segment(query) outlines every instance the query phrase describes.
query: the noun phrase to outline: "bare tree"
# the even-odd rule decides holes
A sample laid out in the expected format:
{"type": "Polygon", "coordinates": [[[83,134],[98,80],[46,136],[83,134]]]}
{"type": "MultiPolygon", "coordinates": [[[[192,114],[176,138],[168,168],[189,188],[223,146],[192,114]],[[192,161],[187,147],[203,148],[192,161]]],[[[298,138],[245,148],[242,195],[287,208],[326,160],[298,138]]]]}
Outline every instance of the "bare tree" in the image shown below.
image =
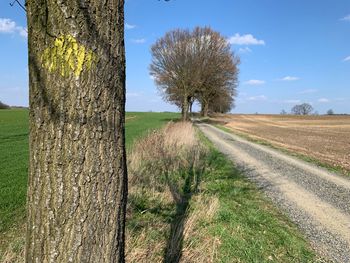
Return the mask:
{"type": "Polygon", "coordinates": [[[0,101],[0,109],[9,109],[10,107],[10,106],[0,101]]]}
{"type": "Polygon", "coordinates": [[[330,108],[327,112],[327,115],[334,115],[334,111],[331,109],[330,108]]]}
{"type": "Polygon", "coordinates": [[[197,71],[195,75],[197,79],[197,85],[196,90],[197,98],[201,104],[201,112],[203,116],[207,116],[209,109],[228,112],[233,105],[233,98],[236,94],[237,81],[238,77],[238,70],[239,58],[232,53],[230,45],[225,37],[222,36],[217,32],[208,27],[202,28],[198,27],[193,30],[193,38],[197,47],[197,71]],[[216,103],[225,103],[221,105],[211,105],[216,103]]]}
{"type": "Polygon", "coordinates": [[[188,120],[189,102],[194,95],[195,79],[193,75],[193,69],[195,69],[195,51],[190,44],[191,36],[190,32],[187,30],[179,30],[179,29],[167,33],[164,37],[158,40],[151,48],[152,54],[152,62],[150,66],[150,73],[154,78],[157,85],[162,94],[164,99],[181,107],[182,111],[183,120],[188,120]]]}
{"type": "Polygon", "coordinates": [[[127,180],[124,127],[125,119],[125,63],[124,40],[124,0],[114,0],[102,3],[98,0],[76,1],[32,0],[27,2],[29,57],[30,113],[30,155],[26,250],[26,262],[124,262],[124,241],[125,215],[127,196],[127,180]]]}
{"type": "MultiPolygon", "coordinates": [[[[227,89],[224,88],[220,90],[217,89],[216,91],[208,101],[208,110],[209,112],[218,113],[226,113],[230,112],[233,107],[234,109],[234,97],[232,97],[236,95],[229,94],[227,89]]],[[[203,108],[202,111],[203,116],[207,116],[208,112],[203,112],[203,108]]]]}
{"type": "Polygon", "coordinates": [[[152,62],[150,66],[150,72],[154,79],[165,100],[170,102],[180,107],[182,111],[183,120],[188,119],[188,112],[194,100],[198,99],[202,106],[202,111],[203,115],[207,115],[210,103],[214,101],[219,101],[218,97],[229,96],[226,99],[226,106],[231,108],[237,84],[238,67],[239,60],[230,50],[230,46],[226,39],[218,33],[207,27],[203,28],[196,27],[192,33],[187,30],[175,30],[168,33],[162,38],[157,41],[152,47],[152,62]]]}
{"type": "Polygon", "coordinates": [[[283,108],[282,111],[279,113],[282,115],[286,115],[287,113],[283,108]]]}
{"type": "Polygon", "coordinates": [[[302,103],[304,104],[296,105],[291,109],[292,114],[299,115],[308,115],[312,113],[313,109],[312,105],[311,105],[307,103],[302,103]]]}

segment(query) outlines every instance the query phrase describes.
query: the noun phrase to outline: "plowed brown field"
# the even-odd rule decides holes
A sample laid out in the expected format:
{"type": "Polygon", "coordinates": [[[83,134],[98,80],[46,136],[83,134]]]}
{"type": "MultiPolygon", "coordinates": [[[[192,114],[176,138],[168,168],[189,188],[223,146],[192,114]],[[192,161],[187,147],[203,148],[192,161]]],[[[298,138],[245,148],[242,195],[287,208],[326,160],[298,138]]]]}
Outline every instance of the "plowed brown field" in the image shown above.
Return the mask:
{"type": "Polygon", "coordinates": [[[241,133],[248,135],[253,138],[267,141],[273,145],[285,148],[293,152],[303,154],[333,166],[342,168],[350,172],[350,116],[302,116],[280,115],[219,115],[212,119],[222,122],[228,128],[241,133]]]}

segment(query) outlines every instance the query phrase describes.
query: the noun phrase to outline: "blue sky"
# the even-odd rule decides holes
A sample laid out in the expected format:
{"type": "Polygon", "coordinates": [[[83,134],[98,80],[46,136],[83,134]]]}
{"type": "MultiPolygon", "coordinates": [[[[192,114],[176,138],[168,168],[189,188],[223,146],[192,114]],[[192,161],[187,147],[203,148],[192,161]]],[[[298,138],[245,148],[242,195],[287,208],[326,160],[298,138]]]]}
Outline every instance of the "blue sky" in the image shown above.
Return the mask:
{"type": "MultiPolygon", "coordinates": [[[[126,20],[127,90],[127,111],[176,111],[175,107],[162,101],[152,80],[149,75],[148,67],[151,61],[150,46],[167,31],[177,28],[192,28],[196,26],[209,26],[225,35],[232,46],[232,50],[241,57],[238,93],[234,113],[279,113],[283,108],[288,112],[293,105],[303,102],[311,103],[320,114],[331,108],[337,113],[350,113],[350,1],[346,0],[216,0],[174,0],[167,2],[152,0],[127,0],[125,12],[126,20]]],[[[0,4],[0,100],[11,105],[28,105],[28,87],[26,23],[25,13],[18,7],[10,7],[7,0],[2,0],[0,4]]]]}

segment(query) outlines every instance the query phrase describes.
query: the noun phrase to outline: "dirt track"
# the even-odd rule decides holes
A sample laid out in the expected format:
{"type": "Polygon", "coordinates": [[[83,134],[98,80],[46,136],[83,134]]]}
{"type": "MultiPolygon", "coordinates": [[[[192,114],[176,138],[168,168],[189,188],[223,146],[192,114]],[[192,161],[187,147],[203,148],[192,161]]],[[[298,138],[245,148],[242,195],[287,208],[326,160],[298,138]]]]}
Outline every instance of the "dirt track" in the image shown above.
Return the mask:
{"type": "Polygon", "coordinates": [[[310,241],[313,247],[322,255],[327,257],[336,262],[350,262],[350,180],[327,171],[269,148],[249,142],[235,135],[227,133],[217,128],[207,124],[197,124],[203,133],[214,143],[216,147],[234,161],[247,176],[258,184],[271,200],[285,212],[295,222],[310,241]]]}
{"type": "Polygon", "coordinates": [[[227,114],[225,115],[219,115],[213,118],[213,120],[224,122],[226,127],[240,133],[242,133],[256,139],[266,141],[278,147],[284,148],[296,153],[303,154],[333,166],[342,168],[350,172],[350,116],[335,115],[331,116],[305,116],[283,115],[237,115],[227,114]]]}

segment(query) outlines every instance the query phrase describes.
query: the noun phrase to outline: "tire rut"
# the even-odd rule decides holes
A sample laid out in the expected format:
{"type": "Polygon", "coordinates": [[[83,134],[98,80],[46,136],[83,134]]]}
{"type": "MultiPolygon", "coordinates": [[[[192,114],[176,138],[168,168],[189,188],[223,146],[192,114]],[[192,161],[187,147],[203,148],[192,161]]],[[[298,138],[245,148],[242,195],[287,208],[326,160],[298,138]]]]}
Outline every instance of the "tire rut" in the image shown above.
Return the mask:
{"type": "Polygon", "coordinates": [[[201,130],[214,144],[217,148],[231,159],[247,177],[254,181],[266,194],[269,198],[289,216],[292,221],[296,223],[310,241],[313,247],[322,255],[327,257],[336,262],[350,262],[350,181],[346,178],[329,172],[323,169],[267,147],[255,144],[235,135],[226,132],[207,124],[197,124],[201,130]]]}

